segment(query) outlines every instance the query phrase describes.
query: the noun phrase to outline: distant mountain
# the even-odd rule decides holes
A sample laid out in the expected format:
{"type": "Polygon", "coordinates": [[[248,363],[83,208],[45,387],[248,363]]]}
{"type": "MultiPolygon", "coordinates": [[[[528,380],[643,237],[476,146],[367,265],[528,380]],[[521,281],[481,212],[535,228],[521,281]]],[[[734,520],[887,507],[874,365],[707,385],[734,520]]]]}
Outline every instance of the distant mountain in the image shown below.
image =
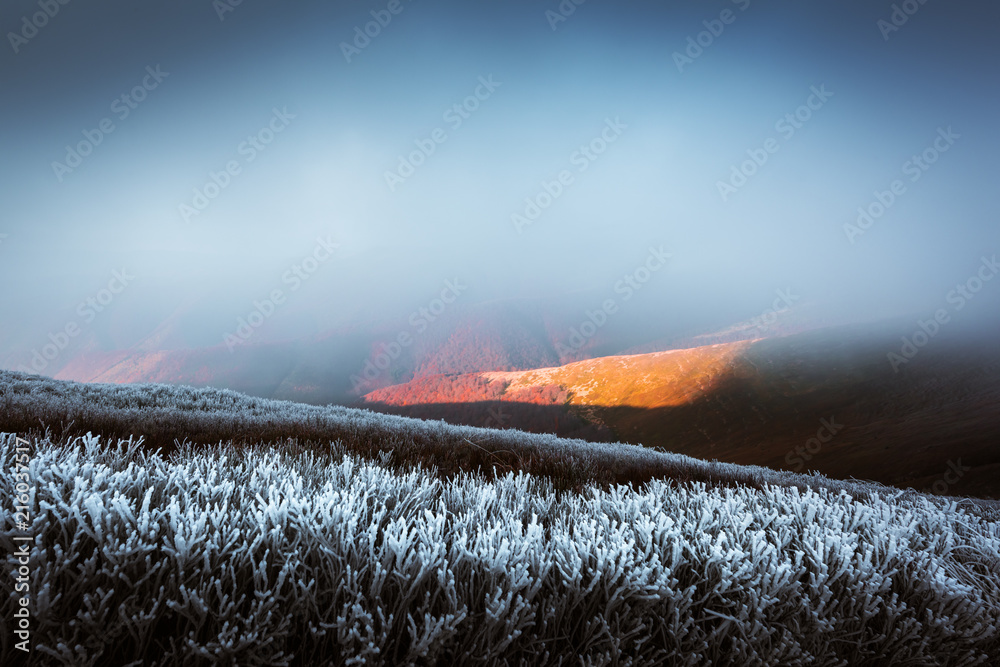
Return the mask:
{"type": "Polygon", "coordinates": [[[886,356],[901,347],[900,338],[865,327],[839,327],[788,336],[637,355],[612,356],[533,370],[434,376],[371,392],[364,397],[366,407],[407,416],[445,420],[477,426],[506,427],[602,440],[611,438],[698,457],[800,471],[815,470],[837,478],[857,477],[894,485],[1000,497],[1000,352],[992,342],[939,338],[896,372],[886,356]]]}
{"type": "Polygon", "coordinates": [[[646,329],[607,326],[576,348],[569,341],[585,316],[583,310],[557,300],[525,299],[454,305],[439,317],[416,310],[407,317],[331,329],[313,337],[279,340],[251,336],[247,342],[229,347],[221,343],[205,346],[187,334],[197,321],[211,316],[195,302],[186,302],[138,343],[127,349],[105,348],[93,341],[81,349],[67,351],[60,359],[53,377],[73,381],[122,383],[155,382],[201,386],[221,386],[267,398],[279,398],[315,403],[354,403],[361,396],[377,389],[436,375],[494,371],[514,371],[559,365],[572,360],[619,352],[641,341],[664,335],[661,323],[651,321],[646,329]],[[570,356],[558,352],[570,348],[570,356]]]}
{"type": "Polygon", "coordinates": [[[555,342],[537,313],[510,303],[477,305],[451,329],[444,342],[427,349],[415,368],[414,377],[418,378],[445,373],[463,373],[488,370],[520,370],[540,367],[558,363],[559,359],[555,351],[555,342]]]}
{"type": "MultiPolygon", "coordinates": [[[[459,373],[486,370],[520,370],[559,363],[551,336],[545,325],[542,307],[529,302],[477,304],[455,309],[432,321],[420,315],[399,320],[334,329],[308,339],[265,342],[250,341],[234,346],[185,347],[175,322],[165,322],[140,343],[127,350],[103,350],[93,345],[67,357],[55,378],[75,381],[120,383],[153,382],[199,386],[222,386],[267,398],[280,398],[316,403],[352,403],[367,391],[441,373],[459,373]]],[[[187,311],[178,311],[177,318],[190,316],[187,311]]]]}
{"type": "MultiPolygon", "coordinates": [[[[121,383],[155,382],[202,387],[223,387],[261,397],[320,404],[364,405],[478,425],[519,428],[593,440],[620,438],[638,441],[632,422],[647,423],[637,417],[610,419],[600,413],[610,408],[658,410],[696,391],[712,396],[716,386],[700,387],[703,382],[721,382],[748,340],[810,331],[828,320],[821,307],[783,303],[734,324],[678,324],[669,312],[646,316],[620,314],[599,326],[587,327],[591,310],[562,299],[520,299],[453,304],[439,315],[418,310],[394,319],[358,322],[305,338],[281,339],[263,330],[232,349],[221,342],[205,346],[206,335],[192,336],[198,325],[210,331],[225,329],[228,315],[222,316],[191,297],[129,349],[115,349],[94,337],[78,350],[68,349],[59,359],[55,378],[75,381],[121,383]],[[639,401],[639,390],[622,385],[636,379],[614,365],[621,356],[696,348],[704,352],[651,357],[652,393],[639,401]],[[667,360],[684,358],[693,367],[692,376],[670,370],[670,379],[658,370],[667,360]],[[597,396],[586,384],[598,376],[605,393],[593,406],[581,404],[582,396],[597,396]],[[579,361],[584,365],[568,366],[551,377],[540,371],[579,361]],[[532,371],[523,377],[508,374],[521,371],[532,371]]],[[[718,434],[693,441],[697,452],[723,436],[718,434]]],[[[655,433],[646,444],[664,445],[655,433]]],[[[714,424],[704,432],[716,433],[714,424]]]]}

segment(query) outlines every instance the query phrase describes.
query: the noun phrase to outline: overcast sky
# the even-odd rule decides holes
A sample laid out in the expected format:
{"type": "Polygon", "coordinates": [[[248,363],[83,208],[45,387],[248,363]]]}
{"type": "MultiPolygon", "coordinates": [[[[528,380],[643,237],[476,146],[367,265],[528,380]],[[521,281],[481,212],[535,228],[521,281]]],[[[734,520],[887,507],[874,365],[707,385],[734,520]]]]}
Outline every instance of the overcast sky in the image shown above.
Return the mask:
{"type": "Polygon", "coordinates": [[[997,219],[999,7],[996,2],[903,2],[914,14],[899,13],[890,1],[804,2],[522,2],[507,0],[471,2],[297,2],[153,0],[55,3],[9,0],[0,7],[3,211],[0,220],[1,335],[5,344],[30,347],[124,269],[134,276],[117,306],[140,338],[188,298],[210,299],[239,310],[272,288],[290,289],[286,273],[326,242],[338,247],[316,270],[323,276],[299,304],[335,313],[323,322],[406,314],[455,276],[474,286],[476,299],[600,293],[645,262],[651,246],[671,253],[669,278],[660,288],[708,310],[741,298],[767,308],[776,289],[791,287],[814,302],[866,312],[933,307],[1000,247],[997,219]],[[860,206],[880,214],[856,228],[860,206]]]}

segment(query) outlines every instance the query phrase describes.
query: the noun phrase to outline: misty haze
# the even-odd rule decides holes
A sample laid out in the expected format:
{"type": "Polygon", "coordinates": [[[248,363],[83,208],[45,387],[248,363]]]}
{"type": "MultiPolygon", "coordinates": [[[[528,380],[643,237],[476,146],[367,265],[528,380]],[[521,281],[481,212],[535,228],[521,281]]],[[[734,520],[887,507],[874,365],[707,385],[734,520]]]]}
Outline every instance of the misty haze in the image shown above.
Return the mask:
{"type": "Polygon", "coordinates": [[[980,0],[811,3],[779,1],[332,2],[11,0],[0,7],[4,204],[0,225],[0,478],[6,572],[0,582],[4,665],[600,664],[605,665],[1000,664],[1000,231],[996,190],[1000,6],[980,0]]]}

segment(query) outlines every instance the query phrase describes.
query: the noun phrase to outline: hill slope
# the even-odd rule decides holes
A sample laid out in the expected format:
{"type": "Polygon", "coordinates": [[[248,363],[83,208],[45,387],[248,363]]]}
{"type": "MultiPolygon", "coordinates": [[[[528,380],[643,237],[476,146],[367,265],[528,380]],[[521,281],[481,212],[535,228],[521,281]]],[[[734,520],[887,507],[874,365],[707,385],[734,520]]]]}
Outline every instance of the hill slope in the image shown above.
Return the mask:
{"type": "Polygon", "coordinates": [[[882,487],[696,460],[637,447],[425,422],[345,408],[323,408],[241,396],[232,392],[157,385],[82,385],[0,372],[0,494],[17,498],[26,483],[30,520],[18,526],[10,502],[0,507],[0,535],[10,569],[17,568],[16,540],[32,540],[28,590],[14,594],[14,577],[0,578],[0,614],[13,619],[24,594],[30,601],[29,658],[6,632],[0,650],[2,664],[310,665],[315,664],[556,664],[771,665],[988,664],[1000,649],[1000,502],[952,501],[882,487]],[[176,437],[191,440],[167,458],[133,442],[71,438],[81,429],[104,434],[131,432],[166,446],[176,437]],[[65,432],[59,437],[38,435],[40,422],[65,432]]]}
{"type": "MultiPolygon", "coordinates": [[[[320,404],[351,404],[363,394],[389,386],[442,374],[528,370],[599,356],[624,354],[639,345],[643,351],[660,351],[704,344],[698,341],[728,342],[814,327],[824,319],[814,311],[792,309],[764,330],[747,321],[719,332],[720,322],[713,320],[682,326],[665,314],[619,319],[609,322],[578,348],[572,346],[571,331],[580,326],[583,299],[519,299],[456,303],[432,321],[416,311],[400,316],[358,319],[349,326],[337,326],[307,335],[272,330],[273,320],[266,323],[243,345],[223,345],[222,333],[235,331],[237,318],[192,297],[147,335],[123,350],[113,343],[134,339],[133,331],[95,338],[63,352],[57,360],[39,370],[56,378],[85,382],[133,383],[146,382],[226,387],[256,396],[320,404]]],[[[6,360],[12,369],[30,363],[30,354],[19,353],[6,360]]]]}
{"type": "Polygon", "coordinates": [[[440,375],[366,394],[368,408],[423,418],[443,418],[462,423],[511,427],[603,440],[614,439],[698,457],[800,471],[812,469],[836,478],[855,477],[900,486],[934,489],[938,492],[1000,497],[1000,353],[993,342],[939,339],[896,373],[887,360],[887,351],[899,348],[899,339],[863,328],[837,328],[776,338],[711,345],[684,350],[589,359],[559,367],[517,372],[488,372],[456,376],[440,375]]]}

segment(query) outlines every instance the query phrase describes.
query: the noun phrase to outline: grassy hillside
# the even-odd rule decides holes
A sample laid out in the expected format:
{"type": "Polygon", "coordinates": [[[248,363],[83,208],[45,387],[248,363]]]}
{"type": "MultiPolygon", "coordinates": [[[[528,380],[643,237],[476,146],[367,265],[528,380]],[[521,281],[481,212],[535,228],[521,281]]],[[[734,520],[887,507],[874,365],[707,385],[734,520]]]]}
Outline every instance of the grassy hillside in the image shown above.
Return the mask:
{"type": "Polygon", "coordinates": [[[417,417],[442,418],[469,424],[495,424],[502,413],[504,426],[597,439],[614,439],[696,457],[798,471],[816,470],[832,478],[857,478],[922,489],[948,487],[952,493],[1000,498],[1000,350],[994,342],[939,339],[896,373],[887,362],[886,353],[899,345],[898,339],[861,328],[840,328],[756,341],[727,343],[666,352],[597,358],[556,367],[527,371],[436,377],[375,391],[365,396],[369,408],[417,417]],[[593,437],[586,424],[604,429],[593,437]],[[952,470],[957,468],[963,472],[956,482],[952,470]],[[945,474],[954,482],[942,483],[945,474]]]}
{"type": "MultiPolygon", "coordinates": [[[[32,664],[74,665],[428,665],[432,664],[777,665],[989,664],[1000,650],[1000,522],[977,517],[953,504],[942,509],[925,499],[899,501],[776,487],[727,489],[654,481],[638,491],[621,486],[560,496],[543,480],[512,472],[492,481],[462,475],[446,485],[424,472],[400,473],[335,449],[306,453],[283,444],[237,451],[224,447],[185,452],[166,460],[125,444],[109,448],[94,439],[65,443],[32,441],[30,463],[33,551],[31,561],[32,664]]],[[[13,498],[14,438],[0,440],[0,489],[13,498]]],[[[4,618],[13,618],[16,601],[10,576],[0,582],[4,618]]],[[[0,661],[7,665],[28,663],[5,632],[0,661]]],[[[0,543],[12,555],[11,509],[4,505],[0,543]]]]}
{"type": "Polygon", "coordinates": [[[148,384],[130,385],[81,384],[0,371],[0,431],[41,436],[48,434],[60,440],[89,433],[111,439],[143,438],[144,447],[169,453],[185,442],[197,445],[225,444],[238,448],[254,444],[293,441],[303,446],[324,448],[336,441],[348,451],[372,459],[387,451],[393,451],[393,465],[405,470],[416,465],[432,467],[444,478],[464,472],[499,473],[522,471],[550,479],[558,489],[580,489],[585,485],[640,484],[655,478],[705,482],[714,485],[761,485],[767,483],[803,488],[821,486],[862,496],[881,486],[857,482],[844,482],[757,467],[711,462],[619,443],[596,443],[514,431],[450,425],[443,422],[417,420],[338,406],[323,407],[250,397],[226,390],[148,384]]]}
{"type": "MultiPolygon", "coordinates": [[[[31,654],[16,649],[14,635],[4,632],[0,663],[41,665],[399,665],[403,664],[776,665],[988,664],[1000,651],[1000,502],[954,501],[879,486],[702,461],[633,447],[419,421],[344,408],[325,408],[250,398],[230,392],[151,385],[82,385],[3,373],[0,382],[0,494],[30,508],[28,525],[16,526],[13,503],[3,504],[1,539],[9,572],[18,570],[15,538],[31,536],[29,591],[31,654]],[[151,442],[110,440],[127,429],[151,442]],[[149,451],[152,444],[169,445],[170,455],[149,451]],[[74,437],[81,429],[105,436],[74,437]]],[[[12,576],[0,579],[0,608],[7,619],[21,606],[12,576]]]]}

